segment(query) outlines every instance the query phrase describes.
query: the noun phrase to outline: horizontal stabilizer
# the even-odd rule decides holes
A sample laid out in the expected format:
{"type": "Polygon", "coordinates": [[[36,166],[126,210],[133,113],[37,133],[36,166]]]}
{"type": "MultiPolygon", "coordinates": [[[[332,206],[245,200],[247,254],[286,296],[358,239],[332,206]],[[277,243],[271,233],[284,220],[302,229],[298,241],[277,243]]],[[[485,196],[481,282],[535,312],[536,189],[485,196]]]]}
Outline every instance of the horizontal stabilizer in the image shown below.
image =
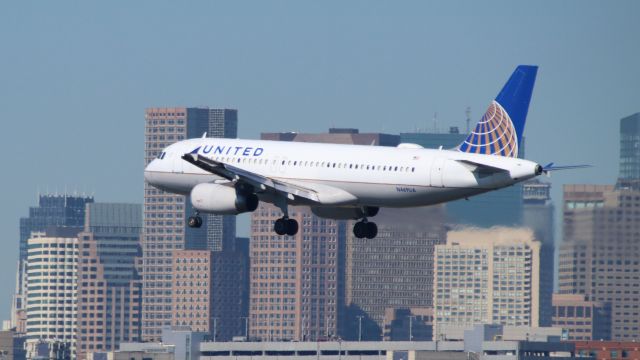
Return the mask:
{"type": "Polygon", "coordinates": [[[470,170],[470,171],[479,173],[488,174],[500,173],[509,172],[508,170],[488,165],[468,160],[455,160],[460,163],[470,170]]]}

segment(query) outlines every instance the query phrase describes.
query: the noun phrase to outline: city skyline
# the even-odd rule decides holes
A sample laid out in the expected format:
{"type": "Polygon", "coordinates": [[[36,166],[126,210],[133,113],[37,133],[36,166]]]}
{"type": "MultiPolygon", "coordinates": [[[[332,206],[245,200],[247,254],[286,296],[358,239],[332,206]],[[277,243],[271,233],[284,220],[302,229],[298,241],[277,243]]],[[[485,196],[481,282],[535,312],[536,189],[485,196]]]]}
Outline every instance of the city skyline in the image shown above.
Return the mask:
{"type": "MultiPolygon", "coordinates": [[[[618,171],[617,121],[638,111],[639,69],[634,65],[638,55],[632,18],[639,5],[627,1],[605,7],[597,3],[549,4],[554,15],[542,16],[527,13],[526,7],[495,2],[494,14],[478,6],[418,5],[416,11],[379,4],[317,7],[310,5],[255,7],[245,14],[235,6],[198,4],[175,12],[161,5],[152,16],[146,16],[145,5],[132,6],[125,14],[114,8],[80,6],[74,10],[86,15],[75,17],[66,5],[3,5],[0,37],[7,45],[7,57],[0,59],[0,68],[7,72],[0,96],[13,106],[2,107],[0,118],[6,119],[13,138],[3,142],[0,149],[16,159],[33,157],[47,160],[36,163],[10,160],[9,164],[24,176],[4,178],[5,188],[12,189],[0,213],[0,228],[8,250],[2,257],[2,280],[8,294],[13,287],[18,238],[17,219],[25,214],[38,188],[95,192],[101,201],[142,202],[142,125],[138,120],[146,107],[167,104],[229,106],[240,109],[243,119],[239,132],[240,137],[255,138],[263,131],[324,131],[332,125],[394,134],[419,128],[433,130],[433,113],[438,111],[438,128],[445,131],[449,125],[464,128],[464,109],[471,105],[473,122],[483,112],[505,75],[518,63],[536,63],[541,66],[540,79],[532,101],[530,119],[526,130],[528,157],[544,162],[592,162],[596,168],[552,177],[556,205],[563,183],[613,183],[618,171]],[[216,58],[168,54],[158,58],[150,57],[165,41],[182,40],[176,51],[183,54],[210,37],[217,40],[227,55],[216,58]],[[174,15],[181,20],[198,13],[184,32],[172,25],[155,35],[135,24],[142,17],[156,29],[174,15]],[[182,37],[210,23],[206,10],[229,13],[207,33],[190,40],[182,37]],[[513,34],[505,34],[502,27],[476,25],[487,18],[512,23],[513,34]],[[487,41],[505,37],[495,56],[485,56],[487,41]],[[97,59],[112,48],[125,59],[110,64],[97,59]],[[565,128],[559,129],[558,122],[565,121],[576,139],[567,142],[565,128]],[[299,44],[300,52],[288,49],[291,42],[299,44]],[[274,47],[260,59],[253,55],[274,47]],[[222,32],[236,22],[238,30],[222,32]],[[266,29],[263,33],[250,40],[257,30],[266,29]],[[160,70],[168,71],[167,77],[157,76],[160,70]],[[297,35],[289,30],[292,26],[300,29],[297,35]],[[564,20],[567,16],[575,17],[568,25],[564,20]],[[522,36],[524,45],[514,42],[522,36]],[[535,27],[542,21],[546,28],[535,27]],[[269,16],[282,21],[271,22],[269,16]]],[[[6,318],[10,300],[8,295],[0,300],[6,318]]],[[[238,235],[249,233],[246,220],[238,235]]]]}

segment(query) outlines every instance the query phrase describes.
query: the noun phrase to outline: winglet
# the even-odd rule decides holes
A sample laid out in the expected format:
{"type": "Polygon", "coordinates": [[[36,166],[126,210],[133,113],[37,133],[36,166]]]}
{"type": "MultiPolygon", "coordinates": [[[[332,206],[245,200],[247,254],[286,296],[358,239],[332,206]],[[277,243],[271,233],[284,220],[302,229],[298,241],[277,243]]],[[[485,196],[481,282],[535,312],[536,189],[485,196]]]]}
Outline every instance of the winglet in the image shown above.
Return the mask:
{"type": "Polygon", "coordinates": [[[201,147],[202,146],[198,146],[198,147],[191,151],[190,154],[197,154],[201,147]]]}

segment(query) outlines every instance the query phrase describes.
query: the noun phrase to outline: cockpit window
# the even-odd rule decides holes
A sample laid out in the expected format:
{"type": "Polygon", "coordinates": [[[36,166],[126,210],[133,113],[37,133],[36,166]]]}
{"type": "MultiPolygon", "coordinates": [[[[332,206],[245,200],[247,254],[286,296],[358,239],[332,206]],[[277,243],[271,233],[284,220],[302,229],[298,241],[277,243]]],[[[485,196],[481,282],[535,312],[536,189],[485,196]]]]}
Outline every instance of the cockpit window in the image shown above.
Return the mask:
{"type": "Polygon", "coordinates": [[[164,159],[165,155],[166,157],[166,152],[161,152],[159,156],[158,155],[158,159],[164,159]]]}

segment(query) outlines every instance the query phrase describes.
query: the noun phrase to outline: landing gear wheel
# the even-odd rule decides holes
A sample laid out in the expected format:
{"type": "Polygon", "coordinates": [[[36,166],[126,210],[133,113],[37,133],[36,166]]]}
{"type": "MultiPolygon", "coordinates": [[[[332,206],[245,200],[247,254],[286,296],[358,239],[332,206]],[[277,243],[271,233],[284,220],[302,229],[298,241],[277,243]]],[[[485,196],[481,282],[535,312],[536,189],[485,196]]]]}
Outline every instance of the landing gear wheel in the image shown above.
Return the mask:
{"type": "Polygon", "coordinates": [[[365,224],[366,234],[366,238],[371,239],[375,238],[376,237],[378,232],[378,228],[376,224],[372,222],[368,222],[366,223],[365,224]]]}
{"type": "Polygon", "coordinates": [[[365,237],[366,235],[366,225],[365,223],[360,221],[360,222],[355,223],[354,227],[353,228],[353,233],[355,237],[361,239],[365,237]]]}
{"type": "Polygon", "coordinates": [[[287,232],[287,227],[288,229],[287,223],[287,219],[282,218],[275,220],[274,227],[274,231],[275,231],[277,235],[285,235],[287,232]]]}
{"type": "Polygon", "coordinates": [[[188,218],[187,225],[192,228],[200,228],[202,225],[202,218],[196,215],[197,216],[191,216],[188,218]]]}
{"type": "Polygon", "coordinates": [[[353,229],[353,233],[355,237],[360,239],[365,238],[372,239],[376,237],[378,232],[378,228],[376,224],[372,222],[359,221],[355,224],[353,229]]]}
{"type": "Polygon", "coordinates": [[[286,234],[290,236],[295,236],[293,235],[297,234],[299,228],[298,223],[295,219],[287,219],[286,222],[286,234]]]}

